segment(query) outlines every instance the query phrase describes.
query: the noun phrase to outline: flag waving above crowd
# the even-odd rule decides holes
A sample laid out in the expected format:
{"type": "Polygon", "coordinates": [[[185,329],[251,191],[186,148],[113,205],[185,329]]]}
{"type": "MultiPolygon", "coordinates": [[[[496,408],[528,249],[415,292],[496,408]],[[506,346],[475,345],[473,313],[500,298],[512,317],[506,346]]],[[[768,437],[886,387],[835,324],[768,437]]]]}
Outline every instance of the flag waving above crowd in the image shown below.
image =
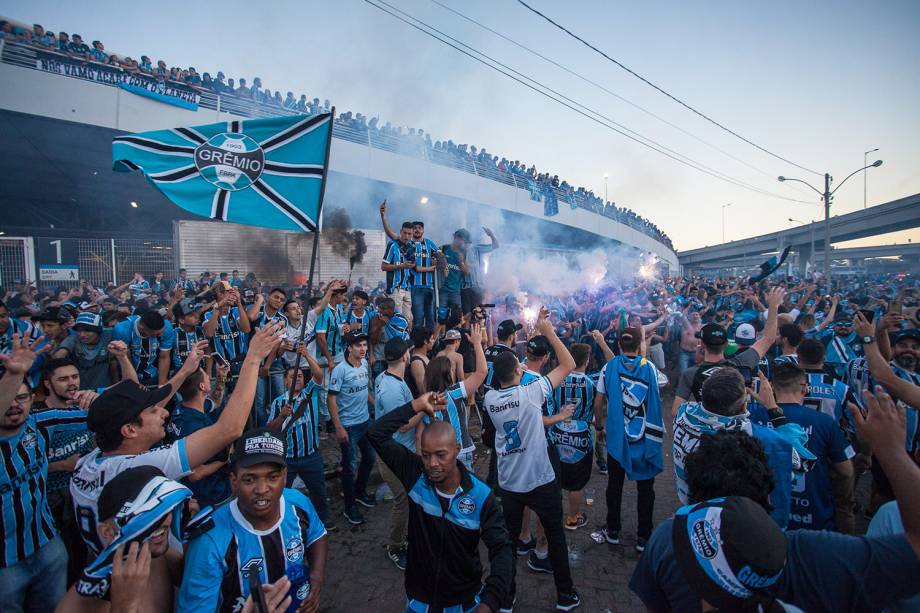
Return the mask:
{"type": "Polygon", "coordinates": [[[194,214],[213,219],[275,229],[312,231],[316,229],[322,195],[322,184],[327,168],[332,128],[332,112],[306,117],[301,115],[242,121],[232,121],[123,135],[113,139],[113,169],[119,171],[141,170],[154,186],[175,204],[194,214]]]}

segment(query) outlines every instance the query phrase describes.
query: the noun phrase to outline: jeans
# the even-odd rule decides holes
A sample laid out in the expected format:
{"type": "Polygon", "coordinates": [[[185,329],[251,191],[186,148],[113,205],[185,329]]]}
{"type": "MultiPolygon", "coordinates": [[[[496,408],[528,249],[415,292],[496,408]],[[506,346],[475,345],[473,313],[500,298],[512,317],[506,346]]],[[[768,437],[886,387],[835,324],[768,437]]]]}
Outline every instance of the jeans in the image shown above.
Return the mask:
{"type": "Polygon", "coordinates": [[[309,497],[321,520],[326,523],[328,512],[328,504],[326,495],[325,476],[321,452],[317,451],[304,457],[287,459],[287,487],[290,487],[298,476],[303,480],[308,490],[309,497]]]}
{"type": "Polygon", "coordinates": [[[682,373],[689,368],[695,365],[695,359],[696,351],[689,351],[681,349],[678,358],[678,369],[679,373],[682,373]]]}
{"type": "Polygon", "coordinates": [[[258,379],[254,403],[258,426],[263,426],[268,420],[268,410],[273,400],[285,392],[283,363],[279,360],[277,360],[271,365],[268,377],[261,377],[258,379]]]}
{"type": "Polygon", "coordinates": [[[452,291],[445,288],[441,288],[439,298],[440,307],[444,307],[461,306],[461,301],[460,290],[452,291]]]}
{"type": "MultiPolygon", "coordinates": [[[[607,517],[606,519],[608,531],[617,532],[621,531],[621,506],[623,486],[626,474],[619,462],[608,454],[607,458],[608,470],[608,485],[606,491],[607,517]]],[[[638,523],[637,528],[637,537],[647,539],[651,536],[652,528],[652,517],[655,499],[654,484],[654,478],[636,481],[638,493],[637,500],[638,523]]]]}
{"type": "Polygon", "coordinates": [[[365,496],[368,479],[375,462],[376,454],[366,436],[370,424],[369,420],[361,423],[343,427],[348,435],[348,442],[340,443],[342,472],[342,487],[347,511],[354,507],[356,494],[365,496]],[[354,466],[358,448],[361,453],[361,459],[356,472],[354,466]]]}
{"type": "MultiPolygon", "coordinates": [[[[563,513],[562,494],[558,481],[554,480],[526,493],[519,493],[501,490],[503,515],[509,533],[514,539],[521,531],[523,507],[529,507],[538,517],[544,529],[548,543],[549,558],[552,566],[557,593],[572,593],[573,583],[570,571],[566,538],[563,526],[563,513]]],[[[506,602],[502,605],[510,605],[513,601],[516,589],[514,576],[515,572],[513,568],[511,585],[506,595],[506,602]]]]}
{"type": "Polygon", "coordinates": [[[378,456],[378,469],[383,479],[390,489],[393,496],[392,503],[393,503],[388,544],[391,548],[396,549],[400,547],[406,542],[409,516],[409,504],[406,491],[402,483],[378,456]]]}
{"type": "Polygon", "coordinates": [[[432,330],[436,327],[436,323],[434,309],[434,289],[426,287],[413,287],[411,291],[412,312],[413,324],[415,327],[423,325],[432,330]]]}
{"type": "Polygon", "coordinates": [[[66,579],[68,559],[68,553],[60,537],[56,537],[29,556],[13,566],[0,569],[0,600],[2,611],[10,613],[18,613],[26,611],[37,613],[43,613],[54,610],[60,600],[64,597],[67,587],[66,579]]]}

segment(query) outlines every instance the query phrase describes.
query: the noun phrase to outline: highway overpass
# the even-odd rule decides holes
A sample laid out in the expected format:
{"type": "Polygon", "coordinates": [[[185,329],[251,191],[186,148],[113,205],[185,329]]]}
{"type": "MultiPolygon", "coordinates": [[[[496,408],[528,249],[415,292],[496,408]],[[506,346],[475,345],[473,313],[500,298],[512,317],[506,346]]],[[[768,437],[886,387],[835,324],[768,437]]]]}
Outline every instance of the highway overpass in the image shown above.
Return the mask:
{"type": "MultiPolygon", "coordinates": [[[[836,249],[831,249],[831,262],[859,269],[865,269],[868,260],[875,260],[881,258],[888,258],[901,264],[904,271],[913,271],[920,272],[920,243],[900,244],[836,249]]],[[[750,269],[756,267],[766,258],[768,254],[760,254],[750,257],[732,258],[700,265],[694,270],[703,271],[716,271],[736,269],[750,269]]],[[[810,260],[811,267],[823,268],[824,252],[816,252],[810,260]]],[[[793,252],[788,262],[793,269],[804,266],[803,259],[793,252]]]]}
{"type": "MultiPolygon", "coordinates": [[[[681,266],[687,271],[715,268],[728,262],[746,262],[742,265],[756,265],[765,258],[759,256],[779,251],[790,244],[802,264],[809,259],[812,244],[818,254],[824,251],[824,221],[817,222],[754,237],[742,239],[718,245],[683,251],[678,254],[681,266]]],[[[830,221],[831,231],[831,244],[879,235],[896,231],[920,227],[920,193],[854,212],[832,217],[830,221]]]]}

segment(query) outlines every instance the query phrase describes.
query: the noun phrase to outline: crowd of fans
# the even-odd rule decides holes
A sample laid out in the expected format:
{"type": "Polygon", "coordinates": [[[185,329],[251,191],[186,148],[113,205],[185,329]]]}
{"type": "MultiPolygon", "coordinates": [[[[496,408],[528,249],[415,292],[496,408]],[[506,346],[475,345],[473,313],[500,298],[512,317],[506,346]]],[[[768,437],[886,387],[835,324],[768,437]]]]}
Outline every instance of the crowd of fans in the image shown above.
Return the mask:
{"type": "MultiPolygon", "coordinates": [[[[0,38],[19,42],[84,60],[116,67],[129,72],[146,75],[159,81],[180,84],[221,95],[231,95],[263,105],[305,114],[328,112],[331,107],[328,98],[321,103],[319,98],[308,99],[306,94],[296,95],[289,90],[283,96],[281,91],[264,87],[260,77],[253,78],[251,84],[244,78],[226,78],[223,71],[199,73],[194,67],[169,66],[162,60],[153,61],[148,55],[142,55],[138,61],[129,56],[120,57],[106,51],[103,43],[96,39],[88,46],[79,35],[61,31],[57,35],[36,23],[31,28],[17,27],[7,21],[1,21],[0,38]]],[[[373,133],[399,140],[401,153],[438,158],[443,156],[455,163],[476,164],[477,171],[509,173],[528,181],[534,193],[544,194],[549,190],[555,190],[551,197],[609,218],[649,235],[673,249],[671,239],[653,223],[627,208],[618,206],[597,196],[590,190],[583,187],[575,188],[555,175],[540,172],[532,165],[492,154],[473,145],[458,144],[451,140],[433,140],[430,134],[421,129],[396,127],[387,122],[381,126],[378,118],[348,111],[340,113],[336,120],[338,124],[360,132],[373,133]]]]}
{"type": "Polygon", "coordinates": [[[566,532],[588,526],[584,488],[594,472],[606,475],[606,516],[591,538],[604,547],[628,543],[640,555],[629,585],[651,611],[834,611],[916,607],[920,572],[920,327],[917,279],[904,275],[826,279],[672,278],[603,279],[572,293],[495,295],[481,269],[484,253],[497,265],[502,247],[489,229],[489,244],[474,245],[466,228],[433,241],[420,219],[390,227],[385,202],[379,216],[389,240],[380,262],[385,280],[377,295],[334,279],[314,291],[263,286],[249,273],[155,275],[99,290],[90,284],[44,293],[25,281],[4,289],[0,306],[0,439],[3,521],[0,593],[5,610],[83,610],[111,602],[111,611],[170,610],[316,611],[341,596],[328,587],[325,565],[337,519],[353,526],[384,520],[368,487],[376,469],[392,496],[385,556],[405,573],[406,611],[459,610],[481,613],[514,610],[517,554],[532,572],[553,574],[557,610],[572,610],[582,603],[569,562],[566,532]],[[664,471],[667,445],[681,506],[673,517],[654,526],[656,477],[664,471]],[[625,481],[637,483],[637,530],[624,530],[621,509],[625,481]],[[871,480],[871,498],[856,502],[856,479],[871,480]],[[867,533],[861,535],[856,518],[873,516],[867,533]],[[183,570],[171,574],[169,560],[184,557],[183,570]],[[480,563],[480,541],[488,553],[488,571],[480,563]],[[333,467],[323,449],[339,451],[333,467]]]}

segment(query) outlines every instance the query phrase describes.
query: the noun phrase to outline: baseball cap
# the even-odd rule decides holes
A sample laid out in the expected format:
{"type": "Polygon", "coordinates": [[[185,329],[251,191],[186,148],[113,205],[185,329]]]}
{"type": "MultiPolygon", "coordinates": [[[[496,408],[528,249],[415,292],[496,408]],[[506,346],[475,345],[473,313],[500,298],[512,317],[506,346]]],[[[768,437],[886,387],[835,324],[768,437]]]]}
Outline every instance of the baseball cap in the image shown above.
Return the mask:
{"type": "Polygon", "coordinates": [[[101,333],[103,328],[102,320],[99,314],[88,312],[78,313],[74,326],[74,330],[87,330],[99,333],[101,333]]]}
{"type": "Polygon", "coordinates": [[[471,243],[471,236],[468,230],[464,228],[460,228],[453,233],[454,238],[459,238],[467,243],[471,243]]]}
{"type": "Polygon", "coordinates": [[[497,330],[497,334],[499,338],[505,338],[524,327],[520,324],[516,324],[512,319],[506,319],[499,323],[497,330]]]}
{"type": "Polygon", "coordinates": [[[920,341],[920,330],[916,329],[908,329],[904,330],[900,330],[893,334],[891,341],[893,345],[900,341],[906,339],[914,339],[920,341]]]}
{"type": "Polygon", "coordinates": [[[197,305],[193,304],[191,300],[183,300],[177,303],[172,307],[173,314],[176,318],[180,318],[195,312],[197,305]]]}
{"type": "Polygon", "coordinates": [[[242,467],[249,467],[260,464],[269,463],[286,466],[285,451],[285,440],[277,433],[269,429],[261,428],[247,431],[234,443],[234,465],[242,467]]]}
{"type": "Polygon", "coordinates": [[[542,357],[547,355],[550,353],[551,347],[549,341],[545,335],[537,335],[528,340],[526,352],[536,357],[542,357]]]}
{"type": "Polygon", "coordinates": [[[454,328],[451,328],[446,331],[443,337],[443,341],[456,341],[461,340],[462,337],[460,331],[454,328]]]}
{"type": "Polygon", "coordinates": [[[728,341],[726,332],[724,328],[717,324],[707,324],[697,333],[697,337],[702,339],[703,343],[706,345],[724,345],[728,341]]]}
{"type": "Polygon", "coordinates": [[[364,332],[360,330],[352,330],[345,335],[344,339],[347,345],[351,345],[360,342],[364,340],[368,340],[368,335],[364,332]]]}
{"type": "Polygon", "coordinates": [[[748,346],[753,345],[756,339],[756,331],[753,325],[747,323],[739,325],[735,332],[735,341],[738,346],[748,346]]]}
{"type": "Polygon", "coordinates": [[[32,316],[31,320],[40,322],[45,321],[54,321],[60,323],[65,323],[71,321],[72,317],[67,309],[55,306],[51,306],[36,315],[32,316]]]}
{"type": "Polygon", "coordinates": [[[410,345],[404,340],[398,337],[394,337],[387,341],[384,348],[384,357],[386,361],[395,361],[401,359],[410,348],[410,345]]]}
{"type": "Polygon", "coordinates": [[[167,384],[153,389],[148,389],[131,380],[124,380],[105,390],[90,406],[87,418],[87,427],[94,432],[110,432],[116,430],[125,424],[133,420],[145,409],[157,404],[171,395],[172,391],[171,386],[167,384]]]}
{"type": "Polygon", "coordinates": [[[760,505],[746,497],[728,497],[715,499],[683,507],[676,512],[672,526],[672,544],[674,555],[686,581],[694,592],[707,602],[721,610],[740,610],[740,605],[777,582],[781,576],[786,562],[786,541],[781,529],[760,505]]]}
{"type": "Polygon", "coordinates": [[[99,306],[99,304],[93,302],[83,301],[78,305],[79,310],[84,311],[99,306]]]}

